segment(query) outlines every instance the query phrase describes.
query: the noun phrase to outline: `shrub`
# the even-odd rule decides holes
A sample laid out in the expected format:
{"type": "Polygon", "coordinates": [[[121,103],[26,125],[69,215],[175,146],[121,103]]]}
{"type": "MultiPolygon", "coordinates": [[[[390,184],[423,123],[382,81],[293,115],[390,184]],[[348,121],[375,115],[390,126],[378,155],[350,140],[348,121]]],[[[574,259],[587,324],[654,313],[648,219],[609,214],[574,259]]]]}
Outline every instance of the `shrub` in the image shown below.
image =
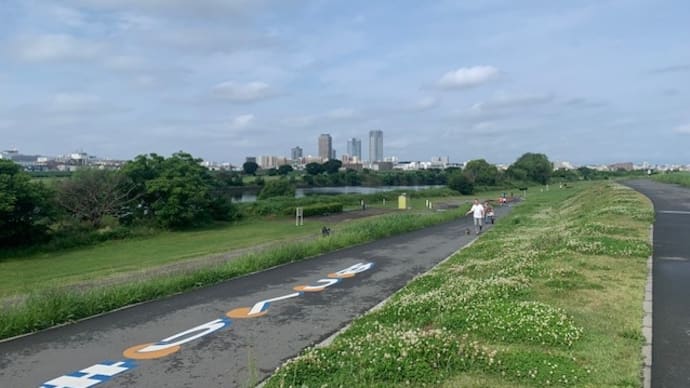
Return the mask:
{"type": "Polygon", "coordinates": [[[285,179],[267,181],[259,193],[258,199],[266,199],[276,197],[287,197],[295,195],[295,186],[285,179]]]}
{"type": "Polygon", "coordinates": [[[325,215],[337,213],[341,213],[343,210],[343,205],[340,203],[333,203],[329,204],[317,204],[303,207],[303,215],[306,217],[312,216],[325,215]]]}

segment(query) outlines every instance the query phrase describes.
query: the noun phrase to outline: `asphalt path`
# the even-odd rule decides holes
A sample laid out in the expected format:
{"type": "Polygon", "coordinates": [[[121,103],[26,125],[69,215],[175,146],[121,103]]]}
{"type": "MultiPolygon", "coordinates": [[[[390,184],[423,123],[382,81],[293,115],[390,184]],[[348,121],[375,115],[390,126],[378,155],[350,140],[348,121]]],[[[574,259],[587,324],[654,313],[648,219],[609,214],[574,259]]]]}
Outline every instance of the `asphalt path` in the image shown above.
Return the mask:
{"type": "Polygon", "coordinates": [[[652,288],[653,296],[652,319],[652,388],[667,388],[690,387],[690,189],[674,185],[660,183],[648,180],[627,181],[626,184],[645,195],[653,202],[655,210],[653,252],[653,277],[652,288]]]}
{"type": "MultiPolygon", "coordinates": [[[[238,387],[251,386],[267,377],[286,360],[295,356],[303,349],[321,341],[398,290],[415,276],[426,271],[475,238],[474,233],[467,234],[473,220],[468,216],[451,222],[345,249],[166,298],[138,305],[82,321],[0,343],[0,387],[132,387],[238,387]],[[269,303],[261,303],[276,298],[269,303]]],[[[506,214],[511,207],[496,207],[497,219],[506,214]]]]}

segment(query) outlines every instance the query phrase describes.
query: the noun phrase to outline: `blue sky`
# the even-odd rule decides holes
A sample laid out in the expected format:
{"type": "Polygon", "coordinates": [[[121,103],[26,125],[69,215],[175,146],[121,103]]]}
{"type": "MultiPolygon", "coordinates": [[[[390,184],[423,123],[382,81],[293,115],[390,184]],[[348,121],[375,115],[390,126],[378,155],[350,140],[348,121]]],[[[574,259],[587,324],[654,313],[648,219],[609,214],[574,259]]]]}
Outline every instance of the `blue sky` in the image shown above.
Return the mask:
{"type": "Polygon", "coordinates": [[[316,154],[318,134],[331,133],[338,153],[345,152],[348,137],[362,137],[365,150],[368,130],[384,130],[384,155],[415,160],[447,155],[454,161],[484,158],[495,163],[509,163],[525,152],[544,152],[553,160],[569,160],[575,163],[637,161],[690,163],[690,2],[679,0],[514,1],[510,0],[463,1],[185,0],[8,0],[0,10],[0,148],[16,147],[27,153],[58,154],[81,149],[103,157],[126,158],[149,152],[168,154],[181,149],[208,160],[242,162],[247,155],[288,155],[291,147],[299,145],[309,154],[316,154]]]}

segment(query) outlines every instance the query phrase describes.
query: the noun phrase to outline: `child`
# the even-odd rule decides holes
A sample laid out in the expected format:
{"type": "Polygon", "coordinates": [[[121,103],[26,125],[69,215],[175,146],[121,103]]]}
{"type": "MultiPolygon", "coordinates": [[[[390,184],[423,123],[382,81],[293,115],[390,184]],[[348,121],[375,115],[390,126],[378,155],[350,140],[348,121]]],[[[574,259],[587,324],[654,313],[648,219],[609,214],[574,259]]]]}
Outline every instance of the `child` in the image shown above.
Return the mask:
{"type": "Polygon", "coordinates": [[[486,221],[487,225],[489,223],[494,224],[495,219],[495,215],[493,207],[492,207],[488,201],[486,201],[484,206],[486,215],[486,221]]]}

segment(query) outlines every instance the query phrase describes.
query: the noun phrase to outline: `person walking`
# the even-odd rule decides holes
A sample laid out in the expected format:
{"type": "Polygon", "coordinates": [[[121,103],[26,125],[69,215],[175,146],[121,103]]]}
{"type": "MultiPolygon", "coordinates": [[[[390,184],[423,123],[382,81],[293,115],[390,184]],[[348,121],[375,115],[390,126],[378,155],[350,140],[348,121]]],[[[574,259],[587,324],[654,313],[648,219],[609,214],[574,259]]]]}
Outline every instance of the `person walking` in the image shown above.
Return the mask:
{"type": "Polygon", "coordinates": [[[494,210],[489,201],[486,201],[484,205],[484,210],[486,215],[485,222],[488,226],[489,223],[494,224],[495,220],[495,215],[494,210]]]}
{"type": "Polygon", "coordinates": [[[483,219],[485,215],[485,211],[484,208],[477,198],[475,199],[471,208],[465,215],[473,214],[474,226],[475,230],[475,234],[479,234],[482,230],[483,224],[483,219]]]}

